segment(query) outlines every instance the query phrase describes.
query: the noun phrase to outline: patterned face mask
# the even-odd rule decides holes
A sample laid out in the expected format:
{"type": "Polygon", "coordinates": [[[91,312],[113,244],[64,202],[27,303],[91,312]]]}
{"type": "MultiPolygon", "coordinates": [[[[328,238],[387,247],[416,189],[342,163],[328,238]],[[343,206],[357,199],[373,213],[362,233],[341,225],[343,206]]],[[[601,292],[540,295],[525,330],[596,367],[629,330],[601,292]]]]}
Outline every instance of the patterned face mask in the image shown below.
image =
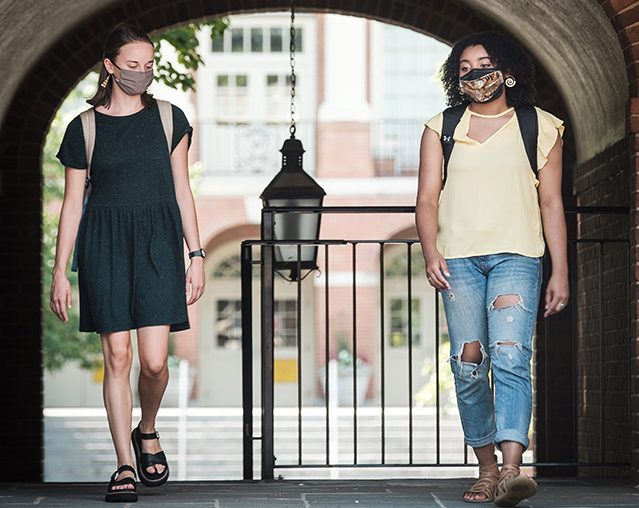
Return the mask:
{"type": "Polygon", "coordinates": [[[483,69],[473,69],[459,79],[459,83],[460,91],[469,97],[473,102],[485,103],[493,100],[497,98],[503,93],[504,85],[504,80],[502,72],[498,69],[492,68],[487,68],[483,69]]]}

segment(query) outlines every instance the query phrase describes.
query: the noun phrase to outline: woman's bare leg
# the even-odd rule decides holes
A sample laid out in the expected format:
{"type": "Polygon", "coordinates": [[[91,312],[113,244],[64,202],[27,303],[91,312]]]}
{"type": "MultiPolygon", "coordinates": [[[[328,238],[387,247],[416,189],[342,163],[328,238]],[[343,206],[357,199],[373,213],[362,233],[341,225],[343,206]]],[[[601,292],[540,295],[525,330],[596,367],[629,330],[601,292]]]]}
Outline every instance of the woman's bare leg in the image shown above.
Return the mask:
{"type": "MultiPolygon", "coordinates": [[[[109,426],[117,457],[118,468],[124,464],[133,465],[130,443],[131,415],[132,411],[132,396],[130,384],[130,374],[132,359],[132,351],[129,330],[120,332],[106,333],[101,334],[101,338],[104,361],[103,397],[109,426]]],[[[119,475],[118,479],[126,477],[136,477],[133,473],[126,471],[119,475]]],[[[116,489],[133,488],[131,484],[115,486],[116,489]]]]}
{"type": "MultiPolygon", "coordinates": [[[[482,447],[472,448],[478,460],[479,464],[484,465],[489,465],[494,463],[495,459],[495,447],[492,443],[482,447]]],[[[464,495],[464,499],[475,500],[481,500],[484,498],[483,494],[477,493],[473,493],[469,492],[464,495]]]]}
{"type": "Polygon", "coordinates": [[[521,464],[524,451],[524,447],[522,444],[515,441],[502,441],[500,445],[503,457],[503,465],[512,464],[519,466],[521,464]]]}
{"type": "MultiPolygon", "coordinates": [[[[142,417],[140,427],[141,432],[148,433],[155,431],[155,422],[157,413],[168,382],[169,377],[167,360],[168,356],[168,347],[169,325],[160,325],[140,328],[137,330],[138,342],[138,349],[140,364],[140,374],[138,382],[138,386],[142,417]]],[[[147,453],[156,453],[162,450],[157,439],[148,440],[144,439],[142,443],[142,452],[147,453]]],[[[149,473],[162,473],[165,468],[162,464],[146,468],[149,473]]]]}

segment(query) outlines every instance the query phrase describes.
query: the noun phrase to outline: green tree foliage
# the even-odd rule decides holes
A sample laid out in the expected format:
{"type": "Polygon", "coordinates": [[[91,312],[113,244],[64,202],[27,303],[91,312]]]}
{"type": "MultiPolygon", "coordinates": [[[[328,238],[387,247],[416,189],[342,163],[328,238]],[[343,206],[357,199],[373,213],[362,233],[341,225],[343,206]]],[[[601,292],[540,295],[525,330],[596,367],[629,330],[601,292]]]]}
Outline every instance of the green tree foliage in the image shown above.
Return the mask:
{"type": "Polygon", "coordinates": [[[184,91],[195,90],[195,81],[191,72],[196,70],[203,62],[199,49],[199,41],[196,35],[205,27],[210,28],[211,40],[222,34],[229,24],[228,18],[218,18],[204,22],[192,23],[164,32],[151,38],[156,43],[155,60],[156,77],[170,87],[184,91]],[[169,45],[175,50],[178,69],[172,60],[163,57],[162,49],[165,45],[169,45]],[[183,68],[186,72],[178,68],[183,68]]]}
{"type": "Polygon", "coordinates": [[[79,319],[77,311],[78,300],[77,285],[77,276],[74,272],[70,272],[69,278],[73,291],[73,309],[67,309],[69,321],[63,324],[49,308],[49,289],[51,284],[57,229],[57,218],[47,213],[43,213],[43,233],[42,244],[44,265],[43,274],[43,288],[42,303],[44,311],[44,367],[51,371],[60,369],[66,362],[77,360],[82,368],[89,369],[100,365],[102,356],[99,336],[94,333],[89,334],[78,332],[79,319]]]}
{"type": "MultiPolygon", "coordinates": [[[[43,327],[44,337],[44,367],[50,371],[58,370],[68,362],[75,361],[83,368],[91,369],[101,365],[102,357],[99,334],[78,332],[79,319],[78,310],[78,290],[77,274],[69,270],[67,274],[72,288],[73,304],[71,309],[67,309],[69,321],[63,324],[50,309],[49,302],[59,217],[48,210],[52,203],[62,200],[64,193],[64,173],[55,155],[60,145],[66,125],[70,119],[63,111],[79,111],[85,104],[85,100],[93,94],[97,85],[97,73],[93,70],[70,92],[51,124],[42,154],[43,191],[42,244],[42,307],[44,311],[43,327]]],[[[194,73],[203,62],[199,49],[198,33],[201,29],[210,28],[211,38],[219,36],[229,25],[228,18],[218,18],[189,24],[160,33],[152,37],[156,44],[155,61],[156,79],[170,87],[184,91],[195,90],[194,73]]],[[[201,168],[196,164],[190,170],[191,184],[201,178],[201,168]]]]}

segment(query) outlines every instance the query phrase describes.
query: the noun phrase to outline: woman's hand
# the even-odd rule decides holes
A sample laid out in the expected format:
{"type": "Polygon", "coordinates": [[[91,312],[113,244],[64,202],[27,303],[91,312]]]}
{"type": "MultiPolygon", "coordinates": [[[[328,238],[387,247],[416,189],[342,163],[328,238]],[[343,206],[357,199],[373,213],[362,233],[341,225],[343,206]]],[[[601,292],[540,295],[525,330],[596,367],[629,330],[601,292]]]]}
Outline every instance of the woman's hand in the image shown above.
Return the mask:
{"type": "Polygon", "coordinates": [[[546,291],[545,300],[545,308],[544,317],[557,313],[565,308],[569,299],[569,286],[567,274],[561,274],[553,272],[549,280],[546,291]]]}
{"type": "Polygon", "coordinates": [[[190,305],[194,303],[201,297],[204,292],[205,285],[204,264],[203,258],[199,256],[194,256],[186,273],[186,285],[185,292],[188,296],[187,305],[190,305]]]}
{"type": "Polygon", "coordinates": [[[425,257],[427,277],[429,284],[435,288],[443,290],[444,289],[450,289],[450,285],[446,278],[450,276],[445,259],[443,257],[436,249],[432,253],[427,253],[425,257]]]}
{"type": "Polygon", "coordinates": [[[68,279],[63,271],[56,269],[54,269],[52,276],[52,281],[50,295],[50,308],[62,322],[68,322],[67,308],[71,310],[72,302],[72,296],[71,287],[68,279]]]}

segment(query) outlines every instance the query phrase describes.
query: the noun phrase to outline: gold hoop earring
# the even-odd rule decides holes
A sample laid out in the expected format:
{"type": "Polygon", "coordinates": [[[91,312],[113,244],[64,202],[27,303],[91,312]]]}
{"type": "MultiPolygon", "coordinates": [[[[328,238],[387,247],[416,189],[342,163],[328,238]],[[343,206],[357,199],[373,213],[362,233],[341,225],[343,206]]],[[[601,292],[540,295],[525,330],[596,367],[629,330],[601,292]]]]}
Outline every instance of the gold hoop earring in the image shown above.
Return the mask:
{"type": "Polygon", "coordinates": [[[514,87],[516,84],[516,79],[513,77],[515,76],[507,76],[505,80],[505,85],[510,88],[514,87]]]}
{"type": "Polygon", "coordinates": [[[110,77],[111,79],[111,74],[108,74],[104,81],[102,82],[100,86],[103,88],[106,88],[108,84],[110,77]]]}

